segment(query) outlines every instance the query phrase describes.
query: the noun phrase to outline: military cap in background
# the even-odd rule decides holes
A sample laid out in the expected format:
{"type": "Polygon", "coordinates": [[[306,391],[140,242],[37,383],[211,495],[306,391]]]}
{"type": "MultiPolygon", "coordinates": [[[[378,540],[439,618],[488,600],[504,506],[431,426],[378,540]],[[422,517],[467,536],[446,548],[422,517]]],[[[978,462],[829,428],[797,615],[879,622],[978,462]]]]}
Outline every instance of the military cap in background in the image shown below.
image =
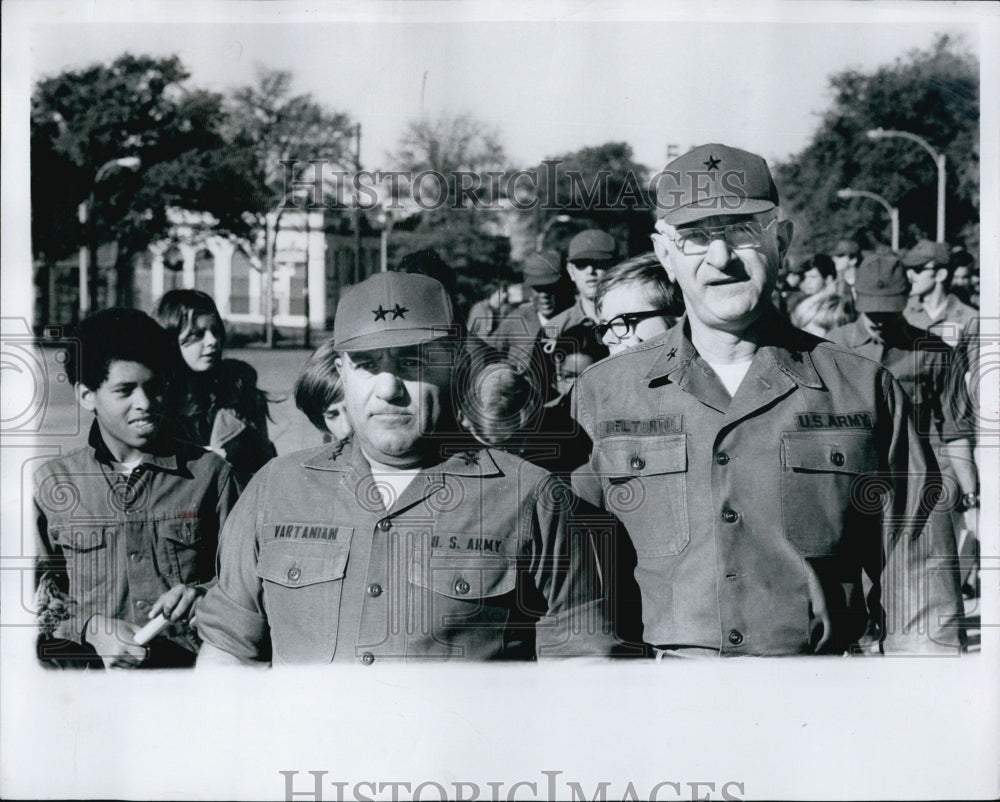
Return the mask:
{"type": "Polygon", "coordinates": [[[902,260],[903,265],[907,267],[921,267],[931,262],[938,267],[948,267],[950,254],[948,245],[944,243],[933,242],[927,239],[921,239],[914,248],[904,253],[902,260]]]}
{"type": "Polygon", "coordinates": [[[603,231],[595,229],[589,229],[576,234],[570,242],[568,252],[567,261],[575,263],[582,261],[612,261],[616,255],[616,242],[610,235],[603,231]]]}
{"type": "Polygon", "coordinates": [[[910,289],[910,283],[907,278],[905,268],[893,253],[878,253],[866,257],[857,270],[854,288],[856,296],[856,308],[861,312],[901,312],[906,307],[910,289]]]}
{"type": "Polygon", "coordinates": [[[560,269],[560,254],[556,251],[550,250],[531,254],[527,258],[523,269],[524,281],[526,285],[534,287],[550,285],[557,283],[563,279],[563,275],[560,269]]]}

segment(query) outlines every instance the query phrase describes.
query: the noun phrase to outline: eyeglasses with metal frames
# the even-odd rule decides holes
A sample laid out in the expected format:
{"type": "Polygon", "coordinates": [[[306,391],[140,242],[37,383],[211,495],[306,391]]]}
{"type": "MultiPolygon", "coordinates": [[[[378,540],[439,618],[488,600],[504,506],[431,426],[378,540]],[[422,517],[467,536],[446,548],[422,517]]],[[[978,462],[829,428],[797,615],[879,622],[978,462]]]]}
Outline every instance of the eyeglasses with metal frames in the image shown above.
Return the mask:
{"type": "Polygon", "coordinates": [[[715,239],[724,239],[732,249],[754,248],[760,245],[764,235],[778,220],[774,219],[765,226],[756,221],[744,221],[721,227],[703,228],[687,228],[679,229],[670,238],[684,255],[704,254],[715,239]]]}

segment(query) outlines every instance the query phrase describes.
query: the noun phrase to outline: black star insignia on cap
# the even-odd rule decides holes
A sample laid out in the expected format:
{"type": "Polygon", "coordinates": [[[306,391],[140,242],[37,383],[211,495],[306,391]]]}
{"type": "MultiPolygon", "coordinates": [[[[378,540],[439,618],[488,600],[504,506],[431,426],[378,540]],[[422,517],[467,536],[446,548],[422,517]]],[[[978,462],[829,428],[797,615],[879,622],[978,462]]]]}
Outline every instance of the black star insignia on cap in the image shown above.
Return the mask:
{"type": "Polygon", "coordinates": [[[405,312],[411,311],[406,308],[402,307],[398,304],[396,304],[394,309],[390,310],[393,316],[393,320],[400,318],[405,319],[405,312]]]}
{"type": "Polygon", "coordinates": [[[717,169],[720,163],[720,160],[715,158],[710,152],[709,159],[703,163],[708,170],[712,170],[717,169]]]}
{"type": "Polygon", "coordinates": [[[375,317],[375,321],[384,320],[386,319],[386,315],[392,310],[384,310],[380,304],[377,310],[372,310],[375,317]]]}

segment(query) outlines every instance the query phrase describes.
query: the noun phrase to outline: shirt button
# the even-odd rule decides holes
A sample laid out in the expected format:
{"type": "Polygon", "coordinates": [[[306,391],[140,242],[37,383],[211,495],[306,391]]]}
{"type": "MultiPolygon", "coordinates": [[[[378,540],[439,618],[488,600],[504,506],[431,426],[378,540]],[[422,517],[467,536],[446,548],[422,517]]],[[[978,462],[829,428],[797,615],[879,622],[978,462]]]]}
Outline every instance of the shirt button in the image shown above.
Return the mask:
{"type": "Polygon", "coordinates": [[[467,581],[463,579],[456,580],[456,582],[454,587],[456,592],[462,595],[466,594],[470,591],[471,587],[467,581]]]}
{"type": "Polygon", "coordinates": [[[370,596],[374,597],[378,597],[382,592],[382,588],[378,583],[373,583],[368,586],[367,591],[370,596]]]}
{"type": "Polygon", "coordinates": [[[730,459],[728,455],[724,453],[720,453],[716,455],[716,462],[720,465],[726,465],[730,459]]]}
{"type": "Polygon", "coordinates": [[[378,522],[377,527],[380,531],[386,532],[391,528],[392,524],[389,519],[383,519],[378,522]]]}
{"type": "Polygon", "coordinates": [[[734,629],[729,631],[728,636],[729,643],[735,646],[740,645],[743,641],[743,635],[739,631],[734,629]]]}
{"type": "Polygon", "coordinates": [[[137,562],[141,560],[141,554],[137,552],[129,553],[129,559],[133,562],[137,562]]]}
{"type": "Polygon", "coordinates": [[[843,454],[838,451],[833,451],[830,457],[831,462],[836,466],[843,466],[845,462],[845,458],[843,454]]]}
{"type": "Polygon", "coordinates": [[[294,582],[298,580],[301,576],[301,572],[299,568],[293,567],[288,571],[287,576],[288,580],[294,582]]]}
{"type": "Polygon", "coordinates": [[[370,652],[364,652],[361,657],[362,662],[366,665],[370,665],[375,661],[375,656],[370,652]]]}
{"type": "Polygon", "coordinates": [[[140,610],[146,609],[149,606],[147,602],[143,600],[138,600],[135,604],[136,608],[140,610]]]}
{"type": "Polygon", "coordinates": [[[645,466],[645,460],[640,456],[636,455],[631,459],[630,464],[633,469],[638,470],[642,470],[645,466]]]}
{"type": "Polygon", "coordinates": [[[733,523],[737,521],[739,517],[739,515],[735,510],[727,509],[722,512],[722,517],[725,522],[729,523],[733,523]]]}

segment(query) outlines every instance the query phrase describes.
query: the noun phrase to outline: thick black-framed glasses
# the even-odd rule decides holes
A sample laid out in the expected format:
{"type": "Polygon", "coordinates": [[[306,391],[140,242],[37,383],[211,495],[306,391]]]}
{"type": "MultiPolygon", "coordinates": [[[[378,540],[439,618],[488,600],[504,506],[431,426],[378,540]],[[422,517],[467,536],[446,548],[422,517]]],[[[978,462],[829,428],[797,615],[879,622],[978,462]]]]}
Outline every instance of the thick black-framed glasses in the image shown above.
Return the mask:
{"type": "Polygon", "coordinates": [[[659,309],[633,313],[624,313],[617,316],[604,323],[595,324],[594,328],[598,337],[602,339],[609,330],[619,339],[629,336],[633,331],[638,322],[648,318],[671,315],[670,310],[659,309]]]}
{"type": "Polygon", "coordinates": [[[725,239],[731,249],[750,248],[760,246],[765,232],[778,221],[774,219],[765,226],[756,221],[747,221],[735,223],[723,227],[705,228],[690,228],[678,229],[671,239],[684,255],[704,254],[715,239],[725,239]]]}

